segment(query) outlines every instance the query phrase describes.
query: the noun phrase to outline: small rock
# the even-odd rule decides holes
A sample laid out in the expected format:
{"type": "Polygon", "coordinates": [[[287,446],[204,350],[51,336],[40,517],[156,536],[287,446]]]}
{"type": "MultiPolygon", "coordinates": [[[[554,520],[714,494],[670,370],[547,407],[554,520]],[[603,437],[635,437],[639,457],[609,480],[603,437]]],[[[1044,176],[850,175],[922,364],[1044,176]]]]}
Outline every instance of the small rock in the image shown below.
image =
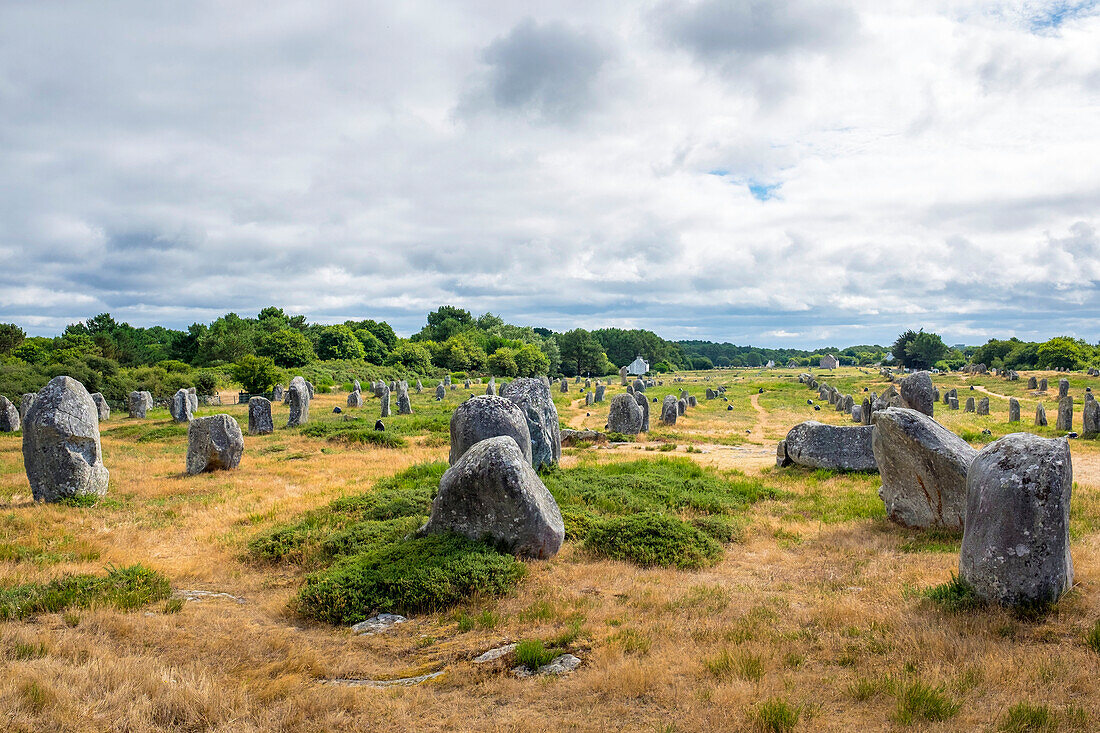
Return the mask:
{"type": "Polygon", "coordinates": [[[332,412],[335,414],[341,414],[342,410],[339,406],[335,406],[332,412]]]}
{"type": "Polygon", "coordinates": [[[472,660],[473,663],[480,664],[495,661],[513,652],[517,646],[515,642],[503,646],[488,650],[472,660]]]}
{"type": "Polygon", "coordinates": [[[371,617],[363,621],[356,624],[351,627],[352,632],[357,635],[368,635],[380,633],[386,631],[395,625],[406,622],[407,618],[400,615],[387,613],[383,613],[371,617]]]}
{"type": "Polygon", "coordinates": [[[377,431],[381,432],[385,431],[385,426],[381,419],[376,421],[374,428],[377,431]]]}

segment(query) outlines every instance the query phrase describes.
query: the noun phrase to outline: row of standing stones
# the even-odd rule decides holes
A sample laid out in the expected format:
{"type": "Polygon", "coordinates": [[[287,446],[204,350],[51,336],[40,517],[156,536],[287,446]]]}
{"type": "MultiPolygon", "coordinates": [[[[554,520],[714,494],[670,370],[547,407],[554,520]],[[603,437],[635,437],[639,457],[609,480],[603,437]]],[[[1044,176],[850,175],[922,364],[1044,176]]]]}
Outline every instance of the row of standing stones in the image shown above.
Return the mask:
{"type": "Polygon", "coordinates": [[[879,492],[890,520],[909,528],[963,531],[958,574],[986,601],[1012,607],[1054,602],[1074,583],[1069,544],[1069,518],[1073,468],[1067,438],[1047,439],[1026,432],[1007,435],[979,451],[932,419],[933,391],[928,373],[916,373],[903,381],[899,393],[871,406],[868,425],[836,426],[810,421],[794,426],[777,448],[777,464],[879,472],[882,483],[879,492]]]}

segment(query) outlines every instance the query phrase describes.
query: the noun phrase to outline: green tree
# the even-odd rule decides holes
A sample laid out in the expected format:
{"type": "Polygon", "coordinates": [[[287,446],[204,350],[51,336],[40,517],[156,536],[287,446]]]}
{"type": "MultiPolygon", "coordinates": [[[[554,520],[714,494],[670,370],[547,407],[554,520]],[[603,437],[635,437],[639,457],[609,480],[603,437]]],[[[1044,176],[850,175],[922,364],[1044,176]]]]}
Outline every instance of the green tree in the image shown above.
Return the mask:
{"type": "Polygon", "coordinates": [[[1067,336],[1058,336],[1050,339],[1039,346],[1037,350],[1038,361],[1040,366],[1046,368],[1057,368],[1075,370],[1082,368],[1093,356],[1093,349],[1085,343],[1067,336]]]}
{"type": "Polygon", "coordinates": [[[518,373],[518,369],[515,358],[516,351],[514,349],[503,347],[492,353],[488,358],[488,367],[491,373],[496,376],[516,377],[518,373]]]}
{"type": "Polygon", "coordinates": [[[318,340],[317,355],[323,360],[346,359],[363,359],[365,353],[363,345],[350,328],[344,325],[335,325],[324,328],[318,340]]]}
{"type": "Polygon", "coordinates": [[[452,336],[442,346],[439,360],[443,366],[451,371],[460,371],[479,370],[483,368],[488,360],[485,352],[467,332],[452,336]]]}
{"type": "Polygon", "coordinates": [[[526,344],[514,353],[514,359],[517,369],[517,376],[532,377],[549,374],[550,360],[539,347],[534,344],[526,344]]]}
{"type": "Polygon", "coordinates": [[[26,334],[24,330],[15,324],[11,323],[0,323],[0,353],[5,354],[11,353],[13,349],[21,345],[26,338],[26,334]]]}
{"type": "Polygon", "coordinates": [[[442,343],[454,335],[470,328],[476,328],[476,324],[470,312],[447,304],[428,314],[426,326],[412,338],[416,340],[430,340],[442,343]]]}
{"type": "Polygon", "coordinates": [[[399,365],[412,372],[421,375],[430,373],[432,368],[431,354],[425,347],[419,344],[410,342],[399,342],[386,358],[386,364],[392,366],[399,365]]]}
{"type": "Polygon", "coordinates": [[[356,337],[362,345],[364,354],[363,357],[368,363],[379,365],[383,364],[387,353],[385,345],[370,331],[364,328],[360,328],[354,332],[356,337]]]}
{"type": "Polygon", "coordinates": [[[217,362],[234,362],[242,356],[255,351],[258,333],[254,323],[240,317],[234,313],[228,313],[213,322],[198,339],[196,359],[192,362],[205,365],[217,362]]]}
{"type": "Polygon", "coordinates": [[[709,370],[714,368],[714,365],[709,358],[702,356],[697,356],[692,359],[692,368],[696,370],[709,370]]]}
{"type": "Polygon", "coordinates": [[[909,329],[899,335],[892,348],[893,356],[898,363],[905,367],[913,369],[929,369],[946,356],[949,350],[937,334],[921,330],[916,332],[909,329]]]}
{"type": "Polygon", "coordinates": [[[265,337],[260,346],[259,353],[264,356],[271,357],[278,366],[289,368],[304,366],[317,358],[310,340],[302,332],[286,327],[265,337]]]}
{"type": "Polygon", "coordinates": [[[242,385],[244,391],[252,394],[267,392],[280,381],[281,373],[272,358],[249,354],[242,357],[230,368],[230,373],[233,379],[242,385]]]}
{"type": "Polygon", "coordinates": [[[601,343],[586,330],[578,328],[557,336],[562,360],[562,367],[567,376],[572,376],[592,372],[600,374],[604,374],[603,368],[607,358],[603,351],[601,343]]]}

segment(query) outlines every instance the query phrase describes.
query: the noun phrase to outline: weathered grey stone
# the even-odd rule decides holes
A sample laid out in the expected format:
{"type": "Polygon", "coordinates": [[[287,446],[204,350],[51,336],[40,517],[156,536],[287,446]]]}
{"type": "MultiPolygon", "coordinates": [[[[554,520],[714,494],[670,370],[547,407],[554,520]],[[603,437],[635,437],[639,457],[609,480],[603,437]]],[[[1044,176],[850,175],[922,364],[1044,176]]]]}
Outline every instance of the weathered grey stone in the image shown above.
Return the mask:
{"type": "Polygon", "coordinates": [[[1056,601],[1073,584],[1073,571],[1069,541],[1069,526],[1072,474],[1070,450],[1066,439],[1045,439],[1029,433],[1014,433],[992,443],[979,452],[968,472],[966,522],[960,555],[959,574],[985,601],[1014,606],[1056,601]]]}
{"type": "Polygon", "coordinates": [[[1037,405],[1035,417],[1035,426],[1047,426],[1048,424],[1045,408],[1045,406],[1041,403],[1037,405]]]}
{"type": "Polygon", "coordinates": [[[976,406],[975,399],[972,397],[968,397],[965,404],[965,412],[975,412],[976,406]]]}
{"type": "Polygon", "coordinates": [[[102,393],[97,392],[90,395],[97,408],[97,415],[100,422],[109,421],[111,412],[110,407],[102,393]]]}
{"type": "Polygon", "coordinates": [[[1069,388],[1070,384],[1068,379],[1063,378],[1059,380],[1059,399],[1067,396],[1069,392],[1069,388]]]}
{"type": "Polygon", "coordinates": [[[408,392],[408,385],[403,380],[398,386],[397,402],[398,414],[404,415],[408,415],[412,414],[411,401],[408,392]]]}
{"type": "Polygon", "coordinates": [[[311,396],[307,381],[302,376],[295,376],[291,381],[287,394],[289,407],[288,427],[299,426],[308,422],[311,396]]]}
{"type": "Polygon", "coordinates": [[[814,421],[808,421],[797,425],[789,431],[786,437],[786,448],[788,456],[797,464],[810,467],[849,470],[874,470],[876,466],[872,445],[873,426],[833,426],[814,421]]]}
{"type": "Polygon", "coordinates": [[[689,395],[688,391],[686,389],[682,389],[681,391],[680,398],[686,401],[689,395]]]}
{"type": "Polygon", "coordinates": [[[645,393],[635,393],[635,400],[642,409],[642,415],[641,432],[649,432],[650,426],[650,408],[649,403],[644,394],[645,393]]]}
{"type": "Polygon", "coordinates": [[[417,394],[422,394],[424,389],[421,379],[416,380],[415,390],[417,394]]]}
{"type": "Polygon", "coordinates": [[[935,528],[958,530],[963,529],[966,507],[966,474],[977,452],[964,441],[919,411],[895,407],[876,412],[873,418],[872,446],[874,457],[882,479],[879,495],[884,501],[888,518],[900,525],[913,528],[935,528]]]}
{"type": "Polygon", "coordinates": [[[271,401],[261,396],[250,397],[248,404],[248,431],[250,435],[262,435],[274,433],[274,428],[271,401]]]}
{"type": "Polygon", "coordinates": [[[108,489],[109,473],[103,464],[97,415],[94,402],[81,383],[67,376],[57,376],[39,391],[23,423],[22,445],[25,468],[35,501],[51,502],[82,495],[104,495],[108,489]]]}
{"type": "Polygon", "coordinates": [[[21,398],[19,408],[19,415],[21,420],[25,420],[26,415],[37,396],[36,393],[24,393],[21,398]]]}
{"type": "Polygon", "coordinates": [[[678,415],[682,416],[686,414],[687,408],[687,401],[682,398],[677,401],[677,407],[678,415]]]}
{"type": "Polygon", "coordinates": [[[990,406],[989,397],[984,397],[977,401],[976,410],[976,415],[989,415],[990,406]]]}
{"type": "Polygon", "coordinates": [[[792,465],[794,463],[787,454],[786,445],[786,439],[778,441],[777,450],[776,463],[777,467],[786,467],[792,465]]]}
{"type": "Polygon", "coordinates": [[[169,405],[170,409],[170,414],[177,423],[187,422],[191,421],[193,414],[193,409],[189,394],[186,389],[180,388],[174,395],[169,405]]]}
{"type": "Polygon", "coordinates": [[[715,391],[708,387],[705,392],[705,399],[709,401],[715,399],[716,394],[715,391]]]}
{"type": "Polygon", "coordinates": [[[1040,380],[1039,385],[1039,390],[1045,392],[1048,390],[1048,381],[1045,377],[1040,380]]]}
{"type": "Polygon", "coordinates": [[[563,377],[560,381],[560,392],[564,393],[568,393],[568,382],[567,378],[563,377]]]}
{"type": "Polygon", "coordinates": [[[148,410],[152,408],[153,402],[151,393],[147,391],[131,391],[128,396],[128,407],[129,417],[134,418],[145,418],[148,410]]]}
{"type": "Polygon", "coordinates": [[[660,418],[661,423],[665,425],[675,425],[679,413],[677,407],[677,400],[675,396],[670,394],[665,396],[662,403],[660,418]]]}
{"type": "Polygon", "coordinates": [[[697,407],[698,404],[697,399],[694,395],[689,395],[687,401],[688,407],[697,407]]]}
{"type": "Polygon", "coordinates": [[[308,392],[309,397],[312,401],[315,395],[315,388],[313,384],[309,381],[303,379],[305,384],[308,392]]]}
{"type": "Polygon", "coordinates": [[[1020,422],[1020,402],[1015,398],[1009,398],[1009,422],[1020,422]]]}
{"type": "Polygon", "coordinates": [[[285,391],[282,385],[276,384],[272,391],[272,396],[271,400],[273,403],[278,402],[283,402],[286,396],[285,391]]]}
{"type": "Polygon", "coordinates": [[[621,381],[621,386],[626,386],[628,383],[628,366],[624,366],[620,368],[619,373],[621,381]]]}
{"type": "Polygon", "coordinates": [[[1058,410],[1058,414],[1056,424],[1057,429],[1065,431],[1071,431],[1073,420],[1073,398],[1067,394],[1059,399],[1058,410]]]}
{"type": "Polygon", "coordinates": [[[583,442],[589,443],[606,442],[606,435],[597,431],[589,430],[581,430],[561,429],[561,442],[562,446],[571,446],[583,442]]]}
{"type": "Polygon", "coordinates": [[[634,380],[633,385],[635,393],[642,392],[644,393],[646,389],[646,382],[639,378],[634,380]]]}
{"type": "Polygon", "coordinates": [[[188,400],[192,414],[198,410],[199,403],[198,400],[197,391],[195,387],[187,388],[188,400]]]}
{"type": "Polygon", "coordinates": [[[933,390],[933,404],[940,402],[940,393],[939,389],[934,387],[933,390]]]}
{"type": "Polygon", "coordinates": [[[605,398],[605,394],[606,386],[601,384],[597,384],[595,391],[595,402],[603,402],[605,398]]]}
{"type": "Polygon", "coordinates": [[[594,404],[594,394],[591,392],[585,392],[585,400],[586,406],[590,406],[594,404]]]}
{"type": "Polygon", "coordinates": [[[862,405],[853,405],[850,409],[850,414],[853,422],[858,423],[863,423],[862,412],[862,405]]]}
{"type": "MultiPolygon", "coordinates": [[[[525,453],[511,435],[501,435],[480,441],[469,447],[444,474],[433,503],[429,520],[419,531],[421,535],[442,532],[455,532],[474,539],[490,538],[495,543],[520,557],[545,559],[557,554],[564,539],[564,524],[557,504],[532,467],[530,461],[530,449],[525,453]]],[[[504,398],[486,396],[478,399],[492,399],[515,406],[504,398]]]]}
{"type": "Polygon", "coordinates": [[[899,394],[902,402],[901,406],[914,410],[931,417],[934,411],[935,397],[931,374],[927,371],[919,371],[910,375],[901,381],[899,394]]]}
{"type": "Polygon", "coordinates": [[[952,395],[949,399],[949,408],[952,410],[959,410],[959,402],[956,396],[952,395]]]}
{"type": "Polygon", "coordinates": [[[6,396],[0,395],[0,432],[15,432],[20,430],[21,422],[19,410],[6,396]]]}
{"type": "Polygon", "coordinates": [[[1036,376],[1030,376],[1027,383],[1027,388],[1031,390],[1037,389],[1038,384],[1036,376]]]}
{"type": "Polygon", "coordinates": [[[384,382],[381,389],[379,398],[380,402],[380,417],[382,418],[389,417],[391,413],[391,389],[389,384],[384,382]]]}
{"type": "Polygon", "coordinates": [[[533,464],[531,434],[524,411],[514,401],[498,396],[483,395],[470,398],[453,411],[450,422],[450,446],[449,463],[454,466],[465,452],[478,442],[498,436],[511,436],[519,447],[528,464],[533,464]]]}
{"type": "Polygon", "coordinates": [[[352,391],[348,396],[346,402],[347,407],[361,408],[363,405],[362,393],[358,391],[352,391]]]}
{"type": "Polygon", "coordinates": [[[485,394],[491,396],[497,395],[495,377],[490,377],[488,384],[487,383],[485,394]]]}
{"type": "Polygon", "coordinates": [[[470,389],[472,385],[472,381],[467,377],[464,381],[464,388],[466,389],[470,389]]]}
{"type": "Polygon", "coordinates": [[[244,448],[244,439],[239,425],[233,417],[227,414],[218,414],[212,416],[197,418],[191,421],[188,431],[188,447],[186,461],[186,470],[188,474],[193,475],[208,471],[233,469],[238,467],[244,448]]]}
{"type": "Polygon", "coordinates": [[[562,441],[559,418],[550,390],[548,382],[539,379],[517,378],[502,389],[502,396],[514,403],[524,415],[530,437],[532,464],[535,469],[560,463],[562,441]]]}
{"type": "Polygon", "coordinates": [[[630,435],[635,435],[641,432],[643,416],[641,408],[633,395],[625,394],[615,395],[610,404],[608,418],[608,431],[630,435]]]}

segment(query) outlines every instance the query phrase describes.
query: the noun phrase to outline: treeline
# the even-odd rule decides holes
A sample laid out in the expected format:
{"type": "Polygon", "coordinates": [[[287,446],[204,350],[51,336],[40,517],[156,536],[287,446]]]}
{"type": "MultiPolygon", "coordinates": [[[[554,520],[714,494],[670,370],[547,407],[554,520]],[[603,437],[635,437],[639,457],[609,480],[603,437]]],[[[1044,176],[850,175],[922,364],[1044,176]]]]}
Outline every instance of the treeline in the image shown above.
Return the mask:
{"type": "Polygon", "coordinates": [[[677,342],[694,369],[765,366],[770,360],[782,368],[792,361],[799,367],[817,366],[821,358],[827,354],[835,355],[842,366],[871,365],[883,361],[888,352],[887,348],[877,345],[864,345],[850,346],[843,349],[835,347],[825,347],[811,351],[798,349],[778,349],[690,340],[677,342]]]}
{"type": "Polygon", "coordinates": [[[985,344],[973,350],[970,361],[975,364],[981,363],[992,368],[1002,368],[1018,370],[1039,369],[1056,369],[1079,370],[1100,365],[1100,349],[1082,340],[1066,336],[1058,336],[1043,342],[1027,342],[1014,338],[1006,340],[991,339],[985,344]]]}

